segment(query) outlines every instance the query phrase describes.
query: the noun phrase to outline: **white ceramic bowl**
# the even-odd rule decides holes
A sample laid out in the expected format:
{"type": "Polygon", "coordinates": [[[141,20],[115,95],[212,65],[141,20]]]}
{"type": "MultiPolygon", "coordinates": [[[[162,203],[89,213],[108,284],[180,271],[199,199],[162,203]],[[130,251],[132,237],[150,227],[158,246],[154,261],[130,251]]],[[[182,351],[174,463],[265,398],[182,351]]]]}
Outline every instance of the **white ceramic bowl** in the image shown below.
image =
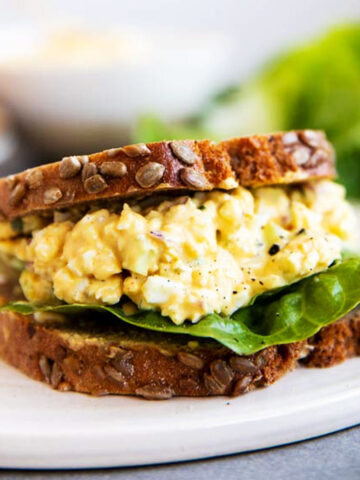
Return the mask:
{"type": "Polygon", "coordinates": [[[166,120],[181,119],[197,112],[206,101],[224,82],[230,51],[225,39],[214,35],[169,33],[141,33],[136,31],[118,32],[113,28],[105,32],[84,30],[65,30],[58,27],[21,26],[0,32],[0,96],[14,112],[26,132],[42,147],[52,152],[61,153],[78,152],[119,145],[129,140],[131,129],[139,115],[149,113],[158,115],[166,120]]]}

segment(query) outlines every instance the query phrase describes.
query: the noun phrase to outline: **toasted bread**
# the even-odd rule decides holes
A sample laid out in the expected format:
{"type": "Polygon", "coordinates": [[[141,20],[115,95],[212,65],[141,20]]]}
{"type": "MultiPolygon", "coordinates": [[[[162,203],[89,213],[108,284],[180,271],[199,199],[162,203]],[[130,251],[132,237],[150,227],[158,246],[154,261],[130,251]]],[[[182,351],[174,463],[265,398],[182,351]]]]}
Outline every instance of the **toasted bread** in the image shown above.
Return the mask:
{"type": "Polygon", "coordinates": [[[355,310],[331,326],[325,327],[316,335],[306,341],[270,347],[249,356],[239,356],[217,343],[206,339],[197,339],[184,335],[169,335],[125,326],[120,322],[106,317],[97,322],[90,318],[79,320],[49,318],[42,324],[28,316],[7,312],[0,313],[0,357],[32,378],[45,382],[57,390],[83,392],[95,395],[120,394],[132,394],[151,399],[165,399],[176,396],[238,395],[259,387],[268,386],[295,367],[300,360],[307,366],[328,367],[360,353],[360,310],[355,310]]]}
{"type": "Polygon", "coordinates": [[[335,175],[333,150],[321,131],[304,130],[238,138],[217,143],[207,140],[162,142],[134,145],[108,150],[90,155],[66,157],[62,161],[34,168],[9,177],[0,179],[0,213],[4,218],[13,219],[31,213],[63,208],[106,199],[122,201],[134,197],[143,197],[154,193],[167,192],[180,193],[191,190],[200,191],[218,188],[229,189],[239,185],[246,187],[254,187],[262,185],[302,182],[317,178],[331,178],[335,175]]]}

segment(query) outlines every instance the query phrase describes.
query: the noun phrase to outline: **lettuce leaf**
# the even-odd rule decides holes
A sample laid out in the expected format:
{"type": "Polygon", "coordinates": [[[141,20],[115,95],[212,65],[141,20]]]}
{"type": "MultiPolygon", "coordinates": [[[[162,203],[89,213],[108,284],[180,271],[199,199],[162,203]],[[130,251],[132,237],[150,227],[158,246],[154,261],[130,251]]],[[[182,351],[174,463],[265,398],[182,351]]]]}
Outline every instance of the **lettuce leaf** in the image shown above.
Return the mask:
{"type": "Polygon", "coordinates": [[[336,321],[360,303],[360,258],[350,258],[336,264],[325,271],[307,278],[275,293],[259,296],[253,305],[240,309],[230,317],[223,317],[217,314],[209,314],[196,324],[186,322],[182,325],[175,325],[170,320],[153,311],[142,311],[134,315],[126,315],[120,306],[85,305],[81,304],[50,306],[38,306],[25,302],[14,302],[1,307],[0,311],[12,311],[24,314],[31,314],[37,311],[49,311],[72,315],[81,314],[89,310],[114,315],[122,321],[137,327],[162,332],[178,334],[186,334],[196,337],[212,338],[240,355],[249,355],[268,346],[293,342],[305,339],[315,334],[323,327],[336,321]]]}
{"type": "Polygon", "coordinates": [[[194,118],[180,122],[164,122],[155,116],[145,116],[139,119],[134,132],[134,141],[152,141],[176,138],[208,138],[216,140],[249,134],[306,128],[324,129],[335,147],[337,154],[337,165],[340,182],[346,186],[349,196],[360,199],[360,22],[333,28],[319,37],[315,37],[305,44],[291,49],[269,60],[255,76],[237,85],[231,86],[212,99],[194,118]]]}
{"type": "Polygon", "coordinates": [[[182,122],[172,123],[167,123],[155,115],[143,114],[138,118],[133,130],[132,139],[133,144],[143,142],[148,143],[158,141],[192,138],[193,139],[200,139],[208,137],[208,133],[200,126],[199,119],[193,118],[182,122]]]}
{"type": "Polygon", "coordinates": [[[340,182],[346,186],[349,196],[360,199],[360,139],[360,22],[332,28],[324,35],[270,60],[258,73],[255,77],[231,90],[229,95],[218,96],[205,114],[201,127],[209,133],[210,138],[223,138],[261,132],[307,128],[324,129],[335,148],[337,155],[337,165],[340,182]]]}

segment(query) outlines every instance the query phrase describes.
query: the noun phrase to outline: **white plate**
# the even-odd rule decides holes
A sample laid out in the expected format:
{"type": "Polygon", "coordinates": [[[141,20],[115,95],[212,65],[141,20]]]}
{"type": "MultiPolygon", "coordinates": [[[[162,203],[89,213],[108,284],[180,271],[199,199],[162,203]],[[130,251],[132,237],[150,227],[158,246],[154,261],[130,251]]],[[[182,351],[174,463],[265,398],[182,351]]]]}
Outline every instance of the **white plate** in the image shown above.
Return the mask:
{"type": "Polygon", "coordinates": [[[310,438],[360,423],[360,357],[346,362],[340,366],[325,370],[299,368],[268,389],[259,390],[238,398],[175,399],[161,402],[149,401],[134,398],[114,397],[97,398],[73,393],[61,393],[51,390],[47,386],[31,380],[9,367],[0,364],[0,466],[26,468],[72,468],[126,466],[194,459],[264,448],[310,438]]]}

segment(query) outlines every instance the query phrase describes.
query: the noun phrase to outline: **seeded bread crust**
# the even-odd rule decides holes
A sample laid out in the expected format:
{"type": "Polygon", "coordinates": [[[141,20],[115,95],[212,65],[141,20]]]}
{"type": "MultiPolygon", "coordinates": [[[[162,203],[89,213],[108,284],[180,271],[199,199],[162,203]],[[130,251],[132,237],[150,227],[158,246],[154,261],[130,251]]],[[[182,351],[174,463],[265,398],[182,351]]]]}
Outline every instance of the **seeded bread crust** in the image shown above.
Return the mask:
{"type": "Polygon", "coordinates": [[[206,340],[195,342],[188,336],[159,334],[129,327],[107,318],[100,322],[89,319],[74,322],[67,320],[63,323],[53,320],[46,324],[35,322],[32,317],[11,313],[0,313],[0,358],[34,379],[48,383],[51,387],[60,391],[73,391],[101,395],[113,394],[136,395],[149,399],[165,399],[176,396],[240,395],[256,388],[270,385],[301,362],[310,367],[329,367],[360,353],[360,311],[353,311],[335,324],[324,328],[316,335],[307,341],[271,347],[250,356],[239,356],[217,343],[206,340]]]}
{"type": "Polygon", "coordinates": [[[132,145],[88,155],[65,157],[62,161],[34,168],[12,176],[0,179],[0,214],[3,218],[12,219],[31,213],[64,208],[88,202],[104,200],[124,200],[134,197],[142,197],[161,192],[169,192],[180,193],[191,190],[199,191],[219,188],[230,189],[238,184],[245,187],[300,182],[318,178],[331,178],[335,176],[333,149],[322,132],[309,130],[237,138],[217,143],[207,140],[195,141],[191,140],[132,145]]]}

